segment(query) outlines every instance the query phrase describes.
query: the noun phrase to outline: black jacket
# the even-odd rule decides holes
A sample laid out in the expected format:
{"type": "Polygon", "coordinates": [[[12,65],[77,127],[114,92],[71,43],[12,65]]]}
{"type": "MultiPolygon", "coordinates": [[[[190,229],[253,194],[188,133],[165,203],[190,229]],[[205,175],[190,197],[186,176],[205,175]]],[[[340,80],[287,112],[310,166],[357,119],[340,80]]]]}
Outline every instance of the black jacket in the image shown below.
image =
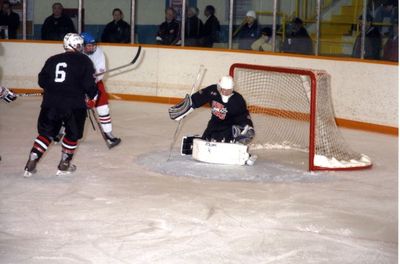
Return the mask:
{"type": "Polygon", "coordinates": [[[167,45],[175,45],[180,39],[180,33],[181,29],[180,27],[180,23],[174,19],[170,22],[165,21],[161,24],[157,33],[157,37],[161,38],[161,40],[157,40],[158,44],[167,45]]]}
{"type": "Polygon", "coordinates": [[[194,38],[198,39],[198,38],[202,37],[204,28],[204,25],[202,21],[197,16],[193,16],[191,17],[186,19],[185,30],[185,39],[190,38],[194,38]]]}
{"type": "Polygon", "coordinates": [[[309,55],[313,54],[313,45],[312,40],[307,31],[304,27],[302,27],[296,32],[292,32],[287,36],[283,45],[282,50],[284,52],[292,53],[309,54],[309,55]]]}
{"type": "Polygon", "coordinates": [[[42,40],[63,40],[64,36],[68,33],[76,33],[76,31],[72,21],[68,16],[64,15],[58,18],[56,18],[52,15],[45,19],[44,23],[42,26],[41,32],[42,40]]]}
{"type": "Polygon", "coordinates": [[[204,33],[203,42],[203,46],[208,47],[212,47],[214,42],[218,42],[219,40],[220,24],[217,18],[213,15],[210,15],[204,25],[204,30],[203,35],[204,33]]]}
{"type": "MultiPolygon", "coordinates": [[[[380,58],[380,52],[382,47],[382,43],[381,36],[379,29],[376,27],[372,27],[366,32],[365,39],[365,44],[364,49],[365,47],[364,58],[367,59],[372,59],[379,60],[380,58]]],[[[357,38],[353,47],[352,57],[359,58],[361,58],[361,33],[357,38]]]]}
{"type": "Polygon", "coordinates": [[[130,25],[126,22],[122,20],[120,20],[117,22],[113,21],[107,24],[103,31],[102,36],[101,38],[102,42],[115,43],[130,43],[130,25]]]}
{"type": "Polygon", "coordinates": [[[8,38],[11,39],[16,39],[17,37],[17,31],[20,23],[20,19],[18,14],[14,12],[11,12],[10,15],[8,15],[0,11],[0,26],[8,26],[8,38]]]}

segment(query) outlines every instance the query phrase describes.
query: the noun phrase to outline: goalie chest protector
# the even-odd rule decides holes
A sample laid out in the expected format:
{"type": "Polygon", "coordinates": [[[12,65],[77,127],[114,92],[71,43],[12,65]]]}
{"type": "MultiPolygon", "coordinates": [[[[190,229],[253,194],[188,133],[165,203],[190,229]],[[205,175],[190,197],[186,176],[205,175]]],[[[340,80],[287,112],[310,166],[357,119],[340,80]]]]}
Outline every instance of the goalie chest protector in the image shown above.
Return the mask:
{"type": "Polygon", "coordinates": [[[236,143],[212,142],[203,140],[198,138],[194,138],[193,143],[193,150],[192,155],[193,159],[198,160],[203,162],[220,164],[235,165],[245,165],[250,156],[248,152],[248,146],[242,144],[236,143]]]}

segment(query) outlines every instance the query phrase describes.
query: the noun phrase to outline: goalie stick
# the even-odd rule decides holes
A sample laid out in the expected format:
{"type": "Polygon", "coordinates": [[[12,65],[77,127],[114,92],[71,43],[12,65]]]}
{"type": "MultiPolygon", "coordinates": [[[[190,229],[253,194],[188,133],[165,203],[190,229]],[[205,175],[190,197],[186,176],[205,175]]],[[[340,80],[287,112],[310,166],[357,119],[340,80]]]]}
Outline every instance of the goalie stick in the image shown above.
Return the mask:
{"type": "MultiPolygon", "coordinates": [[[[200,85],[204,71],[204,65],[200,65],[198,73],[196,79],[197,80],[193,83],[191,91],[190,96],[194,93],[195,89],[198,90],[198,86],[200,85]]],[[[181,128],[183,123],[183,119],[180,119],[174,133],[172,141],[170,147],[169,151],[169,155],[167,161],[169,161],[171,157],[173,147],[177,139],[178,133],[179,132],[181,128]]]]}
{"type": "Polygon", "coordinates": [[[140,46],[139,46],[136,54],[132,61],[129,63],[112,69],[106,70],[106,71],[94,74],[94,76],[98,76],[111,72],[127,67],[134,64],[138,59],[140,55],[142,47],[140,46]]]}

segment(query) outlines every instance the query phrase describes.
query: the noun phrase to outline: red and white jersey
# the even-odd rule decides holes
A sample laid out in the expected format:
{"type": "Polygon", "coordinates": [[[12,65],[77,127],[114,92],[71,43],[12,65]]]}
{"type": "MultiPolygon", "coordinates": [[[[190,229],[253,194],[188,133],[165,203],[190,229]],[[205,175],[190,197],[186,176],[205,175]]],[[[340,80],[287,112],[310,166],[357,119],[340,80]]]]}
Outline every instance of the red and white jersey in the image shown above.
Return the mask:
{"type": "MultiPolygon", "coordinates": [[[[95,73],[100,73],[106,71],[105,58],[105,56],[101,48],[97,46],[96,51],[92,54],[85,54],[89,57],[93,63],[95,68],[95,73]]],[[[102,80],[104,75],[100,75],[96,77],[96,82],[102,80]]]]}

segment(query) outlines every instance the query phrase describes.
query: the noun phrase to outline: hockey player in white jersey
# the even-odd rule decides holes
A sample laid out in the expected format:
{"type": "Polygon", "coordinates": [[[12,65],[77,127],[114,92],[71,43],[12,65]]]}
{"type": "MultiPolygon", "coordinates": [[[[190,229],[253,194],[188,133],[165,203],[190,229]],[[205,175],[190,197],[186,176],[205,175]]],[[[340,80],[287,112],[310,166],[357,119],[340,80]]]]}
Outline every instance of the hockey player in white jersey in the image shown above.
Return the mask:
{"type": "MultiPolygon", "coordinates": [[[[98,74],[106,71],[105,58],[104,54],[101,48],[97,47],[97,43],[93,36],[90,33],[84,32],[80,34],[84,41],[83,53],[89,57],[93,63],[95,69],[96,79],[96,83],[98,90],[98,99],[95,107],[97,112],[102,131],[103,131],[105,136],[106,142],[109,148],[117,146],[121,141],[121,139],[116,137],[112,134],[112,125],[108,100],[108,95],[105,89],[103,81],[103,75],[98,75],[98,74]]],[[[61,129],[59,134],[55,140],[59,141],[64,133],[63,129],[61,129]]]]}
{"type": "MultiPolygon", "coordinates": [[[[107,145],[111,148],[118,145],[121,141],[121,139],[116,137],[112,134],[112,124],[109,105],[108,100],[108,95],[105,89],[104,84],[102,80],[104,75],[96,75],[96,82],[99,92],[99,97],[96,105],[96,109],[102,129],[107,139],[107,145]]],[[[105,58],[104,54],[101,48],[97,46],[96,40],[90,33],[86,32],[82,32],[81,36],[84,40],[84,47],[83,51],[92,61],[94,65],[96,74],[101,73],[106,71],[105,58]]]]}

